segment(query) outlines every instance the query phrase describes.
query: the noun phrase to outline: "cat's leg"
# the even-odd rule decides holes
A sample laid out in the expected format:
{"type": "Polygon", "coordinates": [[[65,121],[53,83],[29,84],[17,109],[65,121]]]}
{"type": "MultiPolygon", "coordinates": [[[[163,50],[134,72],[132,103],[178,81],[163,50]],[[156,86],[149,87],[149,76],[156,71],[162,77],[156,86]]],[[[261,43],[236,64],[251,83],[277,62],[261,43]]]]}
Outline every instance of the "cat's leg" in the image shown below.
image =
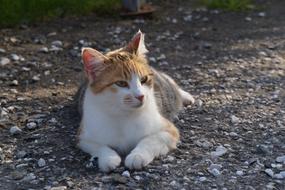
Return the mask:
{"type": "Polygon", "coordinates": [[[92,157],[93,158],[97,157],[98,159],[98,161],[99,169],[104,172],[108,172],[113,170],[120,165],[121,161],[121,159],[117,152],[116,152],[108,146],[100,145],[92,141],[84,140],[80,140],[78,144],[79,147],[84,151],[90,154],[92,157]]]}
{"type": "Polygon", "coordinates": [[[141,140],[138,144],[125,159],[125,166],[131,169],[140,169],[150,163],[154,158],[159,156],[162,155],[166,155],[169,151],[170,150],[176,148],[176,145],[179,139],[179,133],[177,128],[172,123],[167,120],[165,120],[165,126],[162,130],[155,134],[146,137],[141,140]]]}
{"type": "Polygon", "coordinates": [[[189,105],[193,105],[195,102],[195,100],[193,96],[189,93],[185,91],[180,88],[178,90],[180,95],[182,99],[183,105],[185,106],[189,105]]]}
{"type": "Polygon", "coordinates": [[[182,99],[183,104],[184,106],[191,105],[195,103],[195,100],[193,96],[189,93],[185,91],[180,87],[177,84],[171,77],[164,73],[163,72],[163,76],[166,77],[169,81],[171,83],[175,86],[176,86],[177,89],[182,99]]]}

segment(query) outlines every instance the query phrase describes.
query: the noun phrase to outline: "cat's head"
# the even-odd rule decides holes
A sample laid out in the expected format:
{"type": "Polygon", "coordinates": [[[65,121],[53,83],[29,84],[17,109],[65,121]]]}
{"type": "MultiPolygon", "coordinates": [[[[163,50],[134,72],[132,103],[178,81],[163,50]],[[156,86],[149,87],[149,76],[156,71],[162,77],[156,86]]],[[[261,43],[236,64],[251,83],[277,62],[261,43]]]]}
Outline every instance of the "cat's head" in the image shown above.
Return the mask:
{"type": "Polygon", "coordinates": [[[105,55],[92,48],[82,48],[82,57],[84,65],[84,69],[89,81],[89,87],[95,96],[100,96],[107,100],[106,103],[113,107],[119,108],[122,110],[131,110],[141,108],[148,100],[153,93],[152,91],[153,85],[153,74],[151,69],[146,60],[145,55],[147,52],[144,42],[144,34],[139,31],[127,45],[126,47],[110,52],[105,55]]]}

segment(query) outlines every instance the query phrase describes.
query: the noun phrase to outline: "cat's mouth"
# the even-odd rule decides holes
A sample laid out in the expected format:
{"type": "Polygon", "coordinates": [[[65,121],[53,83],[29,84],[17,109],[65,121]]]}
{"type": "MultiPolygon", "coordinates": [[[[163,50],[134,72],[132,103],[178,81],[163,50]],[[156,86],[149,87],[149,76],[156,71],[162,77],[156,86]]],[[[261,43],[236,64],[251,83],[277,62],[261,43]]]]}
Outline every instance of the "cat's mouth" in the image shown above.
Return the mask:
{"type": "Polygon", "coordinates": [[[145,102],[137,102],[137,103],[132,105],[133,108],[139,108],[143,107],[144,103],[145,102]]]}

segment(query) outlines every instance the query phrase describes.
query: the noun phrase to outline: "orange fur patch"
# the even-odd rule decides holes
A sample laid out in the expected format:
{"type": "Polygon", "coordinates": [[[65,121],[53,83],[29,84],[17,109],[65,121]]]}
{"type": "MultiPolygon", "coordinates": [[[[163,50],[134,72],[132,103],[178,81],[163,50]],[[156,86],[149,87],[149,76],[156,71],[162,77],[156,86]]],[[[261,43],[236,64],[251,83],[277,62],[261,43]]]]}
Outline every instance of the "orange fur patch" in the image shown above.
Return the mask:
{"type": "Polygon", "coordinates": [[[165,125],[164,130],[169,133],[172,139],[173,143],[171,146],[173,146],[170,148],[174,148],[172,149],[176,148],[176,145],[180,137],[178,129],[177,129],[173,123],[166,119],[165,120],[165,125]]]}
{"type": "MultiPolygon", "coordinates": [[[[152,71],[145,58],[132,54],[121,49],[122,50],[117,50],[106,54],[107,60],[106,59],[104,63],[105,65],[105,69],[96,77],[96,81],[91,84],[91,88],[94,93],[98,93],[101,92],[106,89],[111,87],[112,84],[118,81],[128,81],[132,78],[131,77],[132,74],[136,74],[142,77],[147,75],[149,79],[146,84],[152,87],[152,71]]],[[[114,92],[114,89],[109,89],[113,92],[114,92]]]]}

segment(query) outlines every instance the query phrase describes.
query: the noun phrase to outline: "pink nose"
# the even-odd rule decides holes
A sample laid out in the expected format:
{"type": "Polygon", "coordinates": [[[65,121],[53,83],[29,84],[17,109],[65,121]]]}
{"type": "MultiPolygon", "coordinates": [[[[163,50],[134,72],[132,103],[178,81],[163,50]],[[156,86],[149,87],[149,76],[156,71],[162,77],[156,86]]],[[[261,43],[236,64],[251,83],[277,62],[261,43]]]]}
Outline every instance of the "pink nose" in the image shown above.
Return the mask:
{"type": "Polygon", "coordinates": [[[142,102],[144,98],[144,95],[138,95],[140,96],[136,96],[135,98],[142,102]]]}

